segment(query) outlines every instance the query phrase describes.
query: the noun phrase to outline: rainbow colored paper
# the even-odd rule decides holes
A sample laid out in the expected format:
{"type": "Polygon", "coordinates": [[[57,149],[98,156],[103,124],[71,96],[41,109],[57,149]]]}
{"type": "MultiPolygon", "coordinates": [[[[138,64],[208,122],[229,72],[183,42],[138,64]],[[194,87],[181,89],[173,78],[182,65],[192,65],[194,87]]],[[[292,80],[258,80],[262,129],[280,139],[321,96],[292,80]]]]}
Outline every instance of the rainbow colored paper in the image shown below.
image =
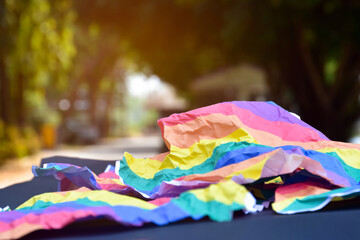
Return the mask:
{"type": "Polygon", "coordinates": [[[275,212],[285,214],[319,210],[331,201],[337,201],[360,196],[360,145],[332,141],[315,129],[272,102],[225,102],[179,114],[174,114],[158,121],[165,142],[170,151],[151,158],[137,159],[128,153],[114,166],[109,166],[106,171],[98,176],[86,167],[80,167],[68,164],[52,163],[41,168],[33,167],[34,176],[55,176],[59,181],[59,192],[41,194],[32,198],[14,210],[0,209],[0,238],[17,238],[37,229],[56,229],[61,228],[75,221],[100,217],[104,217],[125,225],[140,226],[149,222],[162,225],[188,218],[196,220],[206,216],[215,221],[231,221],[233,211],[256,212],[270,205],[275,212]]]}

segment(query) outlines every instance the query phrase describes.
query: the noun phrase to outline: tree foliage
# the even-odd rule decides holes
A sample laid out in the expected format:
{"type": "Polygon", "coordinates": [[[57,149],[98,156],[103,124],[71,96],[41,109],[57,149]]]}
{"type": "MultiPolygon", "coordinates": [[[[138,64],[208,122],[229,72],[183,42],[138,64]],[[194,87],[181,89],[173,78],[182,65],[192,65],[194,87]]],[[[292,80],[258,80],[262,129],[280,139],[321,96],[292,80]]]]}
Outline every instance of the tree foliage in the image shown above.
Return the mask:
{"type": "MultiPolygon", "coordinates": [[[[186,94],[194,78],[243,63],[249,63],[260,67],[266,74],[272,100],[285,107],[297,112],[303,119],[335,140],[346,140],[351,132],[351,127],[359,116],[360,32],[360,2],[353,0],[311,0],[297,1],[275,0],[154,0],[150,1],[76,0],[32,0],[24,1],[6,0],[0,2],[0,123],[3,129],[15,129],[1,136],[24,136],[28,125],[33,128],[60,118],[58,111],[58,100],[65,98],[70,101],[70,110],[62,112],[65,120],[76,115],[73,107],[83,91],[87,91],[86,99],[90,103],[86,113],[90,124],[100,127],[102,136],[106,135],[109,128],[109,116],[115,100],[120,103],[125,62],[135,63],[138,71],[157,75],[164,80],[186,94]]],[[[19,148],[18,152],[25,152],[19,148]]]]}
{"type": "Polygon", "coordinates": [[[68,99],[70,103],[70,109],[63,113],[63,127],[77,115],[84,114],[86,119],[82,120],[83,124],[94,126],[98,129],[101,136],[104,137],[108,135],[109,129],[111,108],[113,107],[113,100],[119,92],[117,88],[118,84],[123,82],[123,68],[118,60],[121,59],[121,47],[119,44],[119,37],[101,28],[95,23],[91,23],[89,26],[79,26],[76,28],[75,43],[78,53],[73,62],[75,67],[72,70],[70,74],[71,77],[70,82],[71,87],[64,98],[68,99]],[[76,109],[76,103],[80,98],[89,103],[82,113],[76,109]]]}
{"type": "Polygon", "coordinates": [[[259,66],[266,72],[268,84],[271,92],[271,99],[286,107],[294,106],[304,120],[321,130],[333,139],[346,140],[350,133],[351,127],[359,114],[359,75],[360,51],[359,47],[360,33],[360,1],[344,0],[313,0],[297,1],[275,0],[162,0],[146,1],[135,0],[131,1],[93,1],[89,4],[77,0],[77,8],[81,23],[86,25],[91,21],[97,21],[101,26],[119,34],[136,51],[135,58],[140,67],[150,70],[179,89],[186,90],[195,77],[223,68],[243,63],[250,63],[259,66]]]}
{"type": "Polygon", "coordinates": [[[39,130],[41,125],[47,123],[53,124],[59,120],[59,116],[56,111],[58,99],[69,88],[69,72],[72,67],[72,61],[76,52],[74,44],[74,25],[75,15],[70,1],[29,0],[25,1],[6,0],[0,2],[0,126],[0,160],[11,157],[21,157],[35,152],[40,146],[38,135],[33,129],[39,130]]]}
{"type": "Polygon", "coordinates": [[[2,55],[0,68],[2,73],[1,78],[1,104],[1,119],[7,124],[14,124],[22,127],[29,124],[33,121],[40,123],[52,120],[47,118],[54,115],[52,108],[48,104],[54,102],[61,93],[67,90],[68,86],[68,74],[72,64],[72,60],[76,52],[73,41],[73,24],[75,15],[71,8],[71,2],[67,1],[51,1],[41,0],[19,1],[6,0],[3,4],[2,8],[4,13],[1,18],[4,34],[3,42],[0,47],[2,55]]]}

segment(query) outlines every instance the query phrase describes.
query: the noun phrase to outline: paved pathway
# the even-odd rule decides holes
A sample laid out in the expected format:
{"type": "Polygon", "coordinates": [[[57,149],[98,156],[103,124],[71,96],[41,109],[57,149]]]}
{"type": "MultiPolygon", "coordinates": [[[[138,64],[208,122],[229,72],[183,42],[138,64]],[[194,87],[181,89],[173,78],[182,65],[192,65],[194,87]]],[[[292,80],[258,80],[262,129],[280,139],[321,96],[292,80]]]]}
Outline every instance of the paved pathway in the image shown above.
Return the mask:
{"type": "Polygon", "coordinates": [[[160,136],[156,135],[151,136],[133,137],[125,138],[107,139],[96,145],[81,147],[62,148],[54,150],[44,150],[35,155],[19,159],[10,160],[0,168],[0,189],[13,184],[29,180],[33,177],[31,170],[31,165],[38,165],[42,158],[50,157],[56,155],[103,160],[119,160],[122,158],[124,151],[131,153],[134,157],[141,158],[154,156],[158,154],[163,141],[160,136]]]}

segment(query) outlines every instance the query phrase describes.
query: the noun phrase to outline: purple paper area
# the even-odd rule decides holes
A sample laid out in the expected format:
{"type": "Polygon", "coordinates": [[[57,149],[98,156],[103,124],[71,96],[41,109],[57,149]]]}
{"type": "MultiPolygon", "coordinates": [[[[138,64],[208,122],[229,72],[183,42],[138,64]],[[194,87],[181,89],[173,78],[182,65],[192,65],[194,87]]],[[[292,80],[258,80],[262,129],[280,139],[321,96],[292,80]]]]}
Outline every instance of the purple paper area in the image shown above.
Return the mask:
{"type": "Polygon", "coordinates": [[[230,102],[240,108],[246,109],[263,118],[270,121],[280,121],[287,122],[299,125],[313,130],[317,132],[322,139],[329,140],[324,134],[319,131],[308,124],[302,121],[285,110],[279,106],[277,105],[271,104],[267,102],[261,102],[241,101],[232,101],[234,102],[230,102]]]}

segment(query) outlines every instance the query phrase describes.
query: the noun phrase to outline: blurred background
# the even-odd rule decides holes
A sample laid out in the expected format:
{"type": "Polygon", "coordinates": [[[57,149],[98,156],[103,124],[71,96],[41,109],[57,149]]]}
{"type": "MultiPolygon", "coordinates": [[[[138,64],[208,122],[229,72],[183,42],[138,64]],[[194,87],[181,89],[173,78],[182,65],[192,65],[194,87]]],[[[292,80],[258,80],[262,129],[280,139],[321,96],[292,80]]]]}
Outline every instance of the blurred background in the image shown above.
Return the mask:
{"type": "MultiPolygon", "coordinates": [[[[105,0],[2,0],[0,4],[0,163],[34,154],[42,149],[55,149],[66,146],[103,143],[103,139],[115,139],[134,136],[152,136],[158,134],[156,119],[178,112],[223,101],[238,100],[269,100],[299,115],[305,121],[321,131],[332,140],[357,142],[360,107],[360,2],[356,0],[309,0],[297,1],[275,0],[140,0],[125,1],[105,0]]],[[[156,141],[151,138],[144,141],[156,141]]]]}

